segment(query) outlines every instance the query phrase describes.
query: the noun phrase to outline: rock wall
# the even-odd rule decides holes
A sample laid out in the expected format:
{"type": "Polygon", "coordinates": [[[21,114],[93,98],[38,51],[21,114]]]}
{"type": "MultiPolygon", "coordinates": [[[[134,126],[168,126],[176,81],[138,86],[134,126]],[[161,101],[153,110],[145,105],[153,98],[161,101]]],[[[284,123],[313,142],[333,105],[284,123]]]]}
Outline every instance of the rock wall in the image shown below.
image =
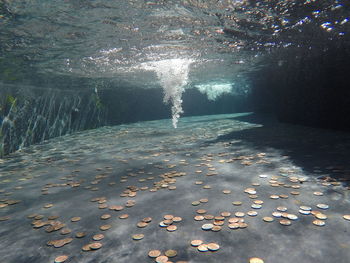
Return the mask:
{"type": "Polygon", "coordinates": [[[95,92],[89,91],[62,90],[46,89],[24,86],[20,86],[0,84],[0,157],[4,156],[21,148],[32,144],[41,142],[50,138],[64,135],[75,131],[98,127],[106,123],[106,112],[98,96],[95,92]]]}

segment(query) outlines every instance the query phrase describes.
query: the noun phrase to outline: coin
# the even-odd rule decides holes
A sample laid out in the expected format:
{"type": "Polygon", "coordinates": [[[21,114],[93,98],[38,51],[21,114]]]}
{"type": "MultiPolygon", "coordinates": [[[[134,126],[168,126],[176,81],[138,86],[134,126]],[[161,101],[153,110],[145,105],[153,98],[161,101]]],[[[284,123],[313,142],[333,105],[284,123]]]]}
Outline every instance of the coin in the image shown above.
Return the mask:
{"type": "Polygon", "coordinates": [[[104,237],[104,235],[102,234],[97,234],[95,235],[91,238],[95,241],[99,241],[103,239],[104,237]]]}
{"type": "Polygon", "coordinates": [[[194,206],[198,206],[200,203],[200,201],[193,201],[192,204],[194,206]]]}
{"type": "Polygon", "coordinates": [[[287,226],[291,225],[291,221],[286,219],[282,219],[279,221],[281,225],[287,226]]]}
{"type": "Polygon", "coordinates": [[[261,205],[264,203],[262,200],[254,200],[253,203],[261,205]]]}
{"type": "Polygon", "coordinates": [[[168,225],[169,225],[173,224],[173,220],[163,220],[163,224],[168,225]]]}
{"type": "Polygon", "coordinates": [[[236,212],[235,215],[237,217],[244,217],[245,215],[245,213],[241,212],[236,212]]]}
{"type": "Polygon", "coordinates": [[[177,251],[171,249],[166,251],[165,252],[164,254],[166,254],[164,255],[170,258],[175,257],[177,255],[177,251]]]}
{"type": "Polygon", "coordinates": [[[326,220],[327,218],[327,216],[325,214],[321,213],[317,213],[315,216],[317,219],[326,220]]]}
{"type": "Polygon", "coordinates": [[[223,212],[222,211],[221,216],[226,217],[228,217],[232,214],[229,212],[225,212],[227,211],[223,212]]]}
{"type": "Polygon", "coordinates": [[[209,251],[208,250],[208,248],[206,244],[203,244],[197,247],[198,251],[203,252],[209,251]]]}
{"type": "Polygon", "coordinates": [[[221,226],[215,225],[214,225],[211,230],[215,232],[217,232],[221,230],[221,226]]]}
{"type": "Polygon", "coordinates": [[[194,217],[195,222],[196,221],[200,221],[204,220],[204,216],[198,215],[194,217]]]}
{"type": "Polygon", "coordinates": [[[248,224],[244,222],[239,222],[238,225],[239,223],[239,228],[247,228],[248,226],[248,224]]]}
{"type": "Polygon", "coordinates": [[[325,210],[329,208],[330,207],[326,204],[317,204],[316,206],[321,209],[324,209],[325,210]]]}
{"type": "Polygon", "coordinates": [[[225,194],[230,194],[231,192],[231,190],[223,190],[222,192],[225,194]]]}
{"type": "Polygon", "coordinates": [[[86,233],[84,232],[77,232],[75,236],[77,237],[75,238],[82,238],[86,236],[86,233]]]}
{"type": "Polygon", "coordinates": [[[312,210],[312,208],[308,206],[300,206],[300,208],[301,210],[310,211],[312,210]]]}
{"type": "Polygon", "coordinates": [[[100,217],[102,220],[106,220],[110,218],[112,216],[109,214],[104,214],[100,217]]]}
{"type": "Polygon", "coordinates": [[[312,193],[315,195],[318,196],[323,196],[323,193],[318,191],[316,191],[312,193]]]}
{"type": "Polygon", "coordinates": [[[166,229],[168,230],[166,231],[172,232],[177,230],[177,226],[173,225],[168,226],[166,229]]]}
{"type": "Polygon", "coordinates": [[[168,257],[166,256],[161,256],[157,257],[155,261],[158,263],[167,263],[168,261],[168,257]]]}
{"type": "Polygon", "coordinates": [[[196,212],[199,214],[205,214],[207,211],[204,209],[198,209],[196,212]]]}
{"type": "Polygon", "coordinates": [[[81,217],[73,217],[72,219],[71,217],[71,222],[76,222],[81,220],[81,217]]]}
{"type": "Polygon", "coordinates": [[[251,217],[256,216],[258,215],[258,212],[254,211],[248,211],[247,214],[249,216],[253,216],[251,217]]]}
{"type": "Polygon", "coordinates": [[[227,226],[231,229],[239,229],[240,226],[239,223],[232,223],[227,226]]]}
{"type": "Polygon", "coordinates": [[[105,231],[111,228],[111,225],[105,224],[107,225],[104,225],[100,226],[100,230],[105,231]]]}
{"type": "Polygon", "coordinates": [[[214,219],[214,216],[209,214],[205,214],[207,215],[204,215],[204,217],[206,220],[210,220],[214,219]]]}
{"type": "Polygon", "coordinates": [[[324,226],[325,225],[325,221],[317,219],[313,221],[313,224],[317,226],[324,226]]]}
{"type": "Polygon", "coordinates": [[[278,199],[281,198],[277,195],[270,195],[270,199],[278,199]]]}
{"type": "Polygon", "coordinates": [[[240,201],[235,201],[231,203],[234,204],[232,205],[238,206],[242,205],[242,202],[240,201]]]}
{"type": "Polygon", "coordinates": [[[346,214],[348,215],[343,215],[343,217],[345,220],[349,220],[350,222],[350,214],[346,214]]]}
{"type": "Polygon", "coordinates": [[[53,207],[53,204],[49,203],[51,204],[46,204],[42,207],[46,208],[50,208],[53,207]]]}
{"type": "Polygon", "coordinates": [[[172,215],[165,215],[164,218],[166,220],[171,220],[175,217],[172,215]]]}
{"type": "Polygon", "coordinates": [[[127,214],[123,214],[119,216],[119,219],[125,219],[129,218],[129,215],[127,214]]]}
{"type": "Polygon", "coordinates": [[[142,222],[148,223],[152,221],[152,218],[150,217],[146,217],[142,219],[142,222]]]}
{"type": "Polygon", "coordinates": [[[300,209],[299,212],[300,214],[307,215],[311,214],[311,211],[305,210],[300,209]]]}
{"type": "Polygon", "coordinates": [[[208,199],[202,198],[204,199],[200,199],[199,202],[202,203],[207,203],[208,201],[208,199]]]}
{"type": "Polygon", "coordinates": [[[94,243],[89,244],[89,246],[92,250],[96,250],[102,247],[102,244],[98,242],[94,242],[94,243]]]}
{"type": "Polygon", "coordinates": [[[297,191],[291,191],[290,194],[295,195],[299,195],[301,193],[297,191]]]}
{"type": "Polygon", "coordinates": [[[151,250],[150,252],[149,250],[148,256],[152,258],[156,258],[161,255],[161,251],[157,250],[151,250]]]}
{"type": "Polygon", "coordinates": [[[287,211],[287,207],[282,206],[278,206],[280,207],[277,207],[277,210],[281,212],[283,212],[287,211]]]}
{"type": "Polygon", "coordinates": [[[259,209],[263,206],[262,205],[258,204],[253,204],[252,203],[251,208],[255,209],[259,209]]]}
{"type": "Polygon", "coordinates": [[[192,240],[191,243],[192,246],[196,247],[204,243],[203,242],[202,240],[192,240]]]}
{"type": "Polygon", "coordinates": [[[61,256],[56,257],[54,261],[56,263],[61,263],[65,262],[68,258],[69,257],[65,255],[61,255],[61,256]]]}
{"type": "Polygon", "coordinates": [[[287,217],[288,219],[293,220],[297,220],[298,218],[299,217],[294,214],[288,214],[287,217]]]}
{"type": "Polygon", "coordinates": [[[64,235],[68,234],[72,232],[71,229],[67,228],[63,228],[60,232],[63,236],[64,235]]]}
{"type": "Polygon", "coordinates": [[[263,217],[263,221],[268,222],[272,222],[275,220],[271,217],[263,217]]]}
{"type": "Polygon", "coordinates": [[[250,258],[249,261],[249,263],[264,263],[264,261],[260,258],[259,258],[253,257],[255,258],[250,258]]]}
{"type": "Polygon", "coordinates": [[[204,224],[203,226],[202,224],[202,229],[205,230],[210,230],[215,226],[212,224],[204,224]]]}
{"type": "Polygon", "coordinates": [[[132,234],[132,239],[135,240],[140,240],[144,238],[144,234],[134,234],[133,236],[132,234]]]}
{"type": "Polygon", "coordinates": [[[175,223],[180,222],[182,221],[182,218],[177,216],[176,215],[173,219],[172,218],[173,222],[177,222],[175,223]]]}
{"type": "Polygon", "coordinates": [[[216,243],[211,243],[207,244],[207,246],[208,250],[212,251],[216,251],[220,249],[220,246],[216,243]]]}

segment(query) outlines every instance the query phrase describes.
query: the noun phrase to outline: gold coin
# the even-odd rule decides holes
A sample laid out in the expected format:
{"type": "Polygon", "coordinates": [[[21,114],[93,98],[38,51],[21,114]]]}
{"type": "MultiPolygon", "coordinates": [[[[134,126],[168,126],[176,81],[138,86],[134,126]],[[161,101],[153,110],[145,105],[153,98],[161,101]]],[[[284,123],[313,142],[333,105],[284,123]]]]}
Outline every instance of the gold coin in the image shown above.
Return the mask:
{"type": "Polygon", "coordinates": [[[313,193],[314,195],[319,196],[323,196],[323,193],[318,191],[317,191],[313,193]]]}
{"type": "Polygon", "coordinates": [[[200,203],[200,201],[193,201],[192,204],[194,206],[198,206],[200,203]]]}
{"type": "Polygon", "coordinates": [[[207,211],[204,209],[198,209],[196,212],[199,214],[205,214],[207,211]]]}
{"type": "Polygon", "coordinates": [[[163,220],[163,224],[168,225],[169,225],[173,224],[173,220],[163,220]]]}
{"type": "Polygon", "coordinates": [[[108,224],[100,226],[100,230],[105,231],[111,228],[111,225],[108,224]]]}
{"type": "Polygon", "coordinates": [[[164,218],[166,220],[171,220],[175,217],[172,215],[165,215],[164,218]]]}
{"type": "Polygon", "coordinates": [[[156,258],[161,255],[161,251],[157,250],[151,250],[150,252],[149,250],[148,256],[152,258],[156,258]]]}
{"type": "Polygon", "coordinates": [[[287,226],[291,225],[291,221],[286,219],[282,219],[279,221],[281,225],[287,226]]]}
{"type": "Polygon", "coordinates": [[[177,216],[176,216],[172,219],[174,223],[175,222],[181,222],[182,220],[182,218],[177,216]]]}
{"type": "Polygon", "coordinates": [[[158,263],[167,263],[168,261],[168,257],[166,256],[158,256],[155,261],[158,263]]]}
{"type": "Polygon", "coordinates": [[[144,238],[144,234],[134,234],[133,236],[132,234],[132,239],[135,240],[140,240],[144,238]]]}
{"type": "Polygon", "coordinates": [[[204,216],[198,215],[194,217],[195,222],[196,221],[200,221],[204,220],[204,216]]]}
{"type": "Polygon", "coordinates": [[[283,199],[287,199],[290,197],[288,195],[282,194],[278,196],[281,196],[279,197],[283,199]]]}
{"type": "Polygon", "coordinates": [[[254,200],[253,203],[261,205],[264,203],[262,200],[254,200]]]}
{"type": "Polygon", "coordinates": [[[321,213],[317,213],[315,216],[317,219],[326,220],[327,218],[327,216],[325,214],[321,213]]]}
{"type": "Polygon", "coordinates": [[[209,251],[208,250],[208,248],[206,244],[202,244],[197,247],[198,251],[203,252],[209,251]]]}
{"type": "Polygon", "coordinates": [[[81,217],[73,217],[72,219],[71,217],[71,222],[76,222],[81,220],[81,217]]]}
{"type": "Polygon", "coordinates": [[[208,199],[202,198],[204,199],[200,199],[199,202],[202,203],[207,203],[208,201],[208,199]]]}
{"type": "Polygon", "coordinates": [[[229,212],[225,212],[227,211],[223,212],[222,211],[221,216],[226,217],[228,217],[232,214],[229,212]]]}
{"type": "Polygon", "coordinates": [[[272,222],[275,220],[271,217],[263,217],[263,221],[268,222],[272,222]]]}
{"type": "Polygon", "coordinates": [[[231,192],[231,190],[223,190],[222,192],[225,194],[230,194],[231,192]]]}
{"type": "Polygon", "coordinates": [[[77,232],[75,236],[77,237],[75,238],[82,238],[86,236],[86,233],[84,232],[77,232]]]}
{"type": "Polygon", "coordinates": [[[270,195],[270,199],[278,199],[281,198],[277,195],[270,195]]]}
{"type": "Polygon", "coordinates": [[[277,210],[281,212],[283,212],[287,211],[287,207],[282,206],[278,206],[280,207],[277,207],[277,210]]]}
{"type": "Polygon", "coordinates": [[[216,243],[211,243],[207,244],[207,246],[210,251],[216,251],[220,249],[220,246],[216,243]]]}
{"type": "Polygon", "coordinates": [[[203,181],[196,181],[195,183],[196,185],[200,185],[203,184],[203,181]]]}
{"type": "Polygon", "coordinates": [[[137,223],[137,227],[142,228],[146,227],[147,225],[148,227],[148,223],[142,222],[143,221],[137,223]]]}
{"type": "Polygon", "coordinates": [[[207,185],[203,186],[203,189],[211,189],[211,186],[210,185],[207,185]]]}
{"type": "Polygon", "coordinates": [[[104,237],[104,235],[102,234],[97,234],[95,235],[91,238],[95,241],[99,241],[103,239],[104,237]]]}
{"type": "Polygon", "coordinates": [[[260,258],[259,258],[253,257],[255,258],[250,258],[249,261],[249,263],[264,263],[264,261],[260,258]]]}
{"type": "Polygon", "coordinates": [[[61,255],[61,256],[56,257],[54,261],[56,263],[61,263],[65,262],[68,258],[69,257],[65,255],[61,255]]]}
{"type": "Polygon", "coordinates": [[[166,229],[168,230],[166,231],[172,232],[177,230],[177,226],[173,225],[168,226],[166,229]]]}
{"type": "Polygon", "coordinates": [[[325,225],[325,221],[317,219],[313,221],[313,224],[317,226],[324,226],[325,225]]]}
{"type": "Polygon", "coordinates": [[[290,194],[295,195],[299,195],[301,193],[297,191],[293,191],[291,192],[290,193],[290,194]]]}
{"type": "Polygon", "coordinates": [[[102,244],[98,242],[94,242],[94,243],[89,244],[89,246],[92,250],[96,250],[102,247],[102,244]]]}
{"type": "Polygon", "coordinates": [[[126,219],[130,216],[127,214],[123,214],[119,216],[119,219],[126,219]]]}
{"type": "Polygon", "coordinates": [[[204,243],[203,242],[202,240],[192,240],[191,243],[192,246],[196,247],[204,243]]]}
{"type": "Polygon", "coordinates": [[[350,222],[350,214],[346,214],[348,215],[343,215],[343,217],[345,220],[349,220],[350,222]]]}
{"type": "Polygon", "coordinates": [[[152,219],[151,217],[146,217],[142,219],[142,222],[149,223],[153,220],[152,219]]]}
{"type": "Polygon", "coordinates": [[[232,205],[238,206],[242,205],[242,202],[240,201],[235,201],[231,203],[234,204],[232,205]]]}
{"type": "Polygon", "coordinates": [[[220,221],[221,221],[225,220],[225,217],[221,216],[215,216],[214,219],[220,221]]]}
{"type": "Polygon", "coordinates": [[[165,253],[165,257],[166,256],[170,258],[175,257],[177,255],[177,251],[170,249],[171,250],[167,250],[165,253]]]}
{"type": "Polygon", "coordinates": [[[107,204],[101,204],[97,207],[100,209],[104,209],[108,207],[107,204]]]}

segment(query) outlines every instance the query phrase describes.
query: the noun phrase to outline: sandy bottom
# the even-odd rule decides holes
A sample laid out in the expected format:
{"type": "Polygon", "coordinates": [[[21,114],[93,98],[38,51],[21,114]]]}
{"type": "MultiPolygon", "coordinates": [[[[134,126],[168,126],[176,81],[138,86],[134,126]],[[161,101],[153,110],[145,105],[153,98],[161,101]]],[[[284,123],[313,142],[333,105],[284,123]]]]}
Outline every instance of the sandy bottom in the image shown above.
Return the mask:
{"type": "Polygon", "coordinates": [[[350,134],[276,123],[272,120],[247,114],[232,114],[183,118],[176,130],[171,127],[170,120],[153,121],[96,129],[54,139],[40,145],[29,147],[0,161],[0,263],[54,262],[56,257],[63,255],[69,256],[65,262],[113,262],[124,263],[157,261],[148,256],[149,250],[160,250],[163,254],[170,249],[176,250],[178,254],[167,262],[217,262],[224,263],[247,262],[254,257],[262,259],[264,263],[327,262],[348,263],[350,256],[350,222],[342,216],[350,214],[350,204],[348,182],[350,175],[350,134]],[[201,252],[190,244],[192,240],[202,240],[204,244],[215,243],[221,247],[216,251],[201,252]],[[203,223],[216,225],[213,230],[202,230],[203,223]],[[92,236],[103,233],[104,237],[101,241],[94,241],[92,236]],[[132,239],[134,234],[144,234],[143,239],[136,241],[132,239]],[[146,217],[151,217],[151,222],[138,224],[146,217]],[[270,217],[271,222],[264,222],[263,217],[270,217]],[[93,241],[101,243],[90,246],[93,241]]]}

